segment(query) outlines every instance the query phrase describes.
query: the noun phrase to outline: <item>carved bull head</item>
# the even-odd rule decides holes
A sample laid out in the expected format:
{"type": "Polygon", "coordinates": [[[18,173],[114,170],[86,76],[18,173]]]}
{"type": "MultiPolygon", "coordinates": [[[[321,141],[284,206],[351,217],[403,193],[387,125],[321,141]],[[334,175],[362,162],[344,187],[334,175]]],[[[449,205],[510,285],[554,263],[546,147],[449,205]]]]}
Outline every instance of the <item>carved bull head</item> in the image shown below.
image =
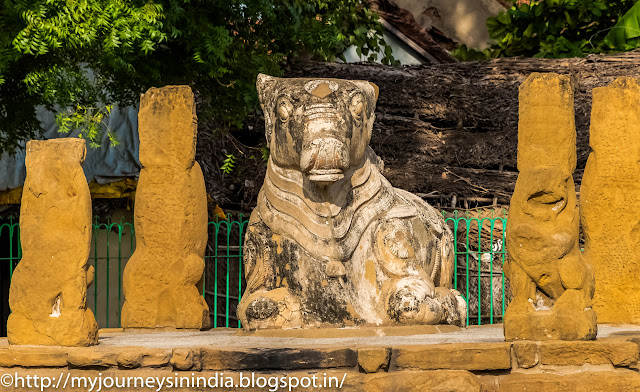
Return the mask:
{"type": "Polygon", "coordinates": [[[365,150],[369,143],[374,119],[374,111],[378,93],[378,86],[365,81],[352,81],[332,79],[278,78],[260,74],[257,80],[257,87],[262,108],[265,116],[266,136],[271,153],[271,161],[278,166],[301,171],[308,179],[321,185],[327,185],[342,179],[348,169],[359,165],[365,157],[365,150]]]}

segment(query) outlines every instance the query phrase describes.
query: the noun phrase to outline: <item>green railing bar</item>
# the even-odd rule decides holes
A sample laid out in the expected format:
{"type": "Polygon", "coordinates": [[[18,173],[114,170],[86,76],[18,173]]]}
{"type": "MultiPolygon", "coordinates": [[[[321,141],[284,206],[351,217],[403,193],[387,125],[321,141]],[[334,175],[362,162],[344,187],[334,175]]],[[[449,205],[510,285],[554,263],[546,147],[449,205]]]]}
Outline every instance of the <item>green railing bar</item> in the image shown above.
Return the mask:
{"type": "Polygon", "coordinates": [[[490,239],[489,244],[490,250],[489,248],[490,258],[490,282],[489,286],[490,290],[490,324],[494,324],[494,317],[493,294],[493,258],[494,254],[493,245],[493,232],[495,224],[495,220],[493,218],[493,210],[492,213],[492,218],[490,221],[490,239]]]}
{"type": "MultiPolygon", "coordinates": [[[[20,238],[20,228],[18,223],[15,223],[16,230],[18,238],[18,258],[16,259],[17,261],[21,260],[22,256],[22,248],[20,238]]],[[[11,268],[11,272],[10,279],[13,271],[13,261],[10,263],[12,264],[11,268]]]]}
{"type": "MultiPolygon", "coordinates": [[[[242,264],[243,254],[242,249],[243,251],[243,244],[242,242],[243,238],[244,224],[247,223],[248,225],[248,221],[244,221],[244,216],[241,212],[238,216],[239,222],[239,254],[238,258],[239,262],[238,285],[239,289],[238,290],[239,294],[242,293],[242,269],[243,265],[242,264]]],[[[238,318],[238,328],[241,328],[241,322],[238,318]]]]}
{"type": "MultiPolygon", "coordinates": [[[[226,260],[226,293],[228,294],[230,290],[230,256],[229,252],[230,240],[231,228],[229,224],[225,222],[227,229],[226,237],[227,235],[226,260]]],[[[225,308],[226,318],[225,325],[228,329],[229,325],[229,297],[230,296],[226,295],[226,310],[225,308]]]]}
{"type": "Polygon", "coordinates": [[[214,328],[217,328],[218,313],[217,309],[218,297],[218,259],[217,255],[218,247],[219,224],[214,224],[215,228],[215,239],[214,254],[216,255],[215,259],[214,272],[214,290],[215,294],[214,301],[214,328]]]}
{"type": "Polygon", "coordinates": [[[93,231],[94,249],[94,279],[93,283],[94,287],[94,311],[97,317],[98,305],[98,278],[99,274],[98,269],[99,268],[98,263],[98,244],[97,237],[98,239],[97,227],[97,223],[98,217],[96,217],[95,222],[92,226],[93,231]]]}
{"type": "MultiPolygon", "coordinates": [[[[470,253],[468,250],[470,249],[469,238],[470,222],[467,220],[465,220],[465,228],[466,246],[467,252],[465,252],[466,262],[466,293],[467,305],[469,305],[470,291],[470,284],[469,261],[469,257],[470,253]]],[[[469,324],[469,320],[470,312],[469,306],[467,306],[467,324],[469,324]]]]}
{"type": "Polygon", "coordinates": [[[109,313],[110,305],[109,307],[110,297],[110,255],[109,250],[110,240],[110,236],[112,224],[105,227],[106,233],[106,258],[107,256],[106,265],[106,327],[109,328],[109,313]]]}
{"type": "Polygon", "coordinates": [[[477,223],[478,227],[478,325],[481,325],[481,313],[482,315],[481,306],[482,301],[481,300],[482,296],[481,289],[482,288],[481,279],[482,274],[481,269],[482,263],[481,254],[482,220],[478,220],[473,218],[477,223]]]}

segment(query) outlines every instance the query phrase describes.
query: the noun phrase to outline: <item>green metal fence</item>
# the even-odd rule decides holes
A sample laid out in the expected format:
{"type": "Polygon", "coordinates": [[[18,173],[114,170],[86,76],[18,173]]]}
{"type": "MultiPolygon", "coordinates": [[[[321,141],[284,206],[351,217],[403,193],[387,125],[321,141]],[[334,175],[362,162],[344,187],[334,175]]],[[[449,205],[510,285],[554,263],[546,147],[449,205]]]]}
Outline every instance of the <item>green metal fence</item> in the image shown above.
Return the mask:
{"type": "Polygon", "coordinates": [[[460,291],[467,302],[467,324],[493,324],[501,321],[511,296],[508,282],[504,277],[503,265],[506,259],[506,229],[507,215],[505,210],[492,210],[443,212],[445,220],[454,233],[454,246],[456,250],[455,265],[454,288],[460,291]]]}
{"type": "Polygon", "coordinates": [[[4,248],[2,252],[0,252],[0,268],[5,265],[8,269],[8,276],[10,281],[14,269],[18,262],[22,257],[22,251],[19,240],[19,224],[12,219],[8,219],[10,221],[0,224],[0,245],[4,248]]]}
{"type": "MultiPolygon", "coordinates": [[[[509,296],[509,289],[502,268],[506,255],[505,242],[506,212],[494,217],[492,211],[490,217],[475,213],[455,211],[451,213],[442,212],[446,221],[455,234],[456,264],[454,285],[468,301],[468,324],[491,324],[501,321],[509,296]]],[[[242,244],[248,221],[242,213],[235,217],[228,215],[226,220],[209,222],[209,239],[205,255],[205,271],[202,284],[202,293],[209,306],[214,328],[225,327],[240,328],[240,321],[234,315],[245,285],[242,269],[242,244]]],[[[127,222],[101,222],[95,217],[93,227],[90,262],[95,268],[95,281],[88,293],[88,304],[92,309],[101,328],[120,327],[120,311],[124,299],[122,293],[122,273],[127,262],[135,249],[134,224],[127,222]]],[[[22,255],[19,240],[19,224],[11,220],[0,225],[0,268],[8,270],[9,280],[22,255]]]]}

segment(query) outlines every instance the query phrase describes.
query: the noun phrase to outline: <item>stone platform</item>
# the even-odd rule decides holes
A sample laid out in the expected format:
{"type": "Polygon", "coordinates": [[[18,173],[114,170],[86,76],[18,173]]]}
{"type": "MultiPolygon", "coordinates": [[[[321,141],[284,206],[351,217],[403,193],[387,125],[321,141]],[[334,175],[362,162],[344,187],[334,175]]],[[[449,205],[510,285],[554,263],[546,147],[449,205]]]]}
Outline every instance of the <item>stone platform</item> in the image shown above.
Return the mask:
{"type": "MultiPolygon", "coordinates": [[[[320,382],[330,376],[343,381],[341,390],[357,391],[640,391],[639,356],[640,326],[599,326],[598,340],[589,342],[504,342],[501,325],[473,326],[464,329],[449,326],[352,329],[298,330],[246,333],[233,329],[218,329],[205,332],[195,331],[101,331],[99,346],[83,348],[8,346],[6,339],[0,340],[0,378],[6,374],[25,376],[49,377],[60,391],[89,391],[90,388],[71,388],[58,380],[69,381],[69,377],[127,377],[143,379],[161,377],[204,379],[225,376],[233,385],[221,388],[197,387],[170,388],[171,391],[252,390],[269,391],[270,387],[240,388],[242,375],[257,377],[318,377],[320,382]]],[[[101,391],[156,391],[158,386],[152,387],[109,388],[102,386],[101,391]]],[[[39,388],[7,387],[0,386],[0,391],[31,391],[39,388]]],[[[315,390],[298,387],[291,390],[315,390]]],[[[339,390],[334,387],[317,390],[339,390]]]]}

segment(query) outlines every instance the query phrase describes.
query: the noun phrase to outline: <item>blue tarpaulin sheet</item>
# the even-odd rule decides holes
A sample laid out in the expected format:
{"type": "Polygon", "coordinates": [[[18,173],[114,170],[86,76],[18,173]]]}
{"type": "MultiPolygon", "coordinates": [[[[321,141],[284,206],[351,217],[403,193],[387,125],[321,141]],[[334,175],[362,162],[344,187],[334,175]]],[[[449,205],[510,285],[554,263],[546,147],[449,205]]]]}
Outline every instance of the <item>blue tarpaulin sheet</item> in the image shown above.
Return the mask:
{"type": "MultiPolygon", "coordinates": [[[[101,184],[117,181],[129,177],[138,177],[140,170],[140,165],[138,156],[139,148],[139,143],[137,125],[137,119],[138,109],[133,107],[121,108],[114,107],[109,117],[104,120],[107,125],[120,143],[116,146],[111,146],[107,132],[103,132],[101,146],[97,148],[91,148],[87,143],[87,154],[83,169],[88,182],[94,180],[101,184]]],[[[19,151],[13,156],[3,155],[0,159],[0,191],[22,187],[26,176],[25,161],[25,151],[19,151]]],[[[42,126],[42,139],[49,139],[65,137],[78,137],[79,131],[69,134],[59,133],[55,118],[55,113],[38,108],[37,114],[42,126]]]]}

